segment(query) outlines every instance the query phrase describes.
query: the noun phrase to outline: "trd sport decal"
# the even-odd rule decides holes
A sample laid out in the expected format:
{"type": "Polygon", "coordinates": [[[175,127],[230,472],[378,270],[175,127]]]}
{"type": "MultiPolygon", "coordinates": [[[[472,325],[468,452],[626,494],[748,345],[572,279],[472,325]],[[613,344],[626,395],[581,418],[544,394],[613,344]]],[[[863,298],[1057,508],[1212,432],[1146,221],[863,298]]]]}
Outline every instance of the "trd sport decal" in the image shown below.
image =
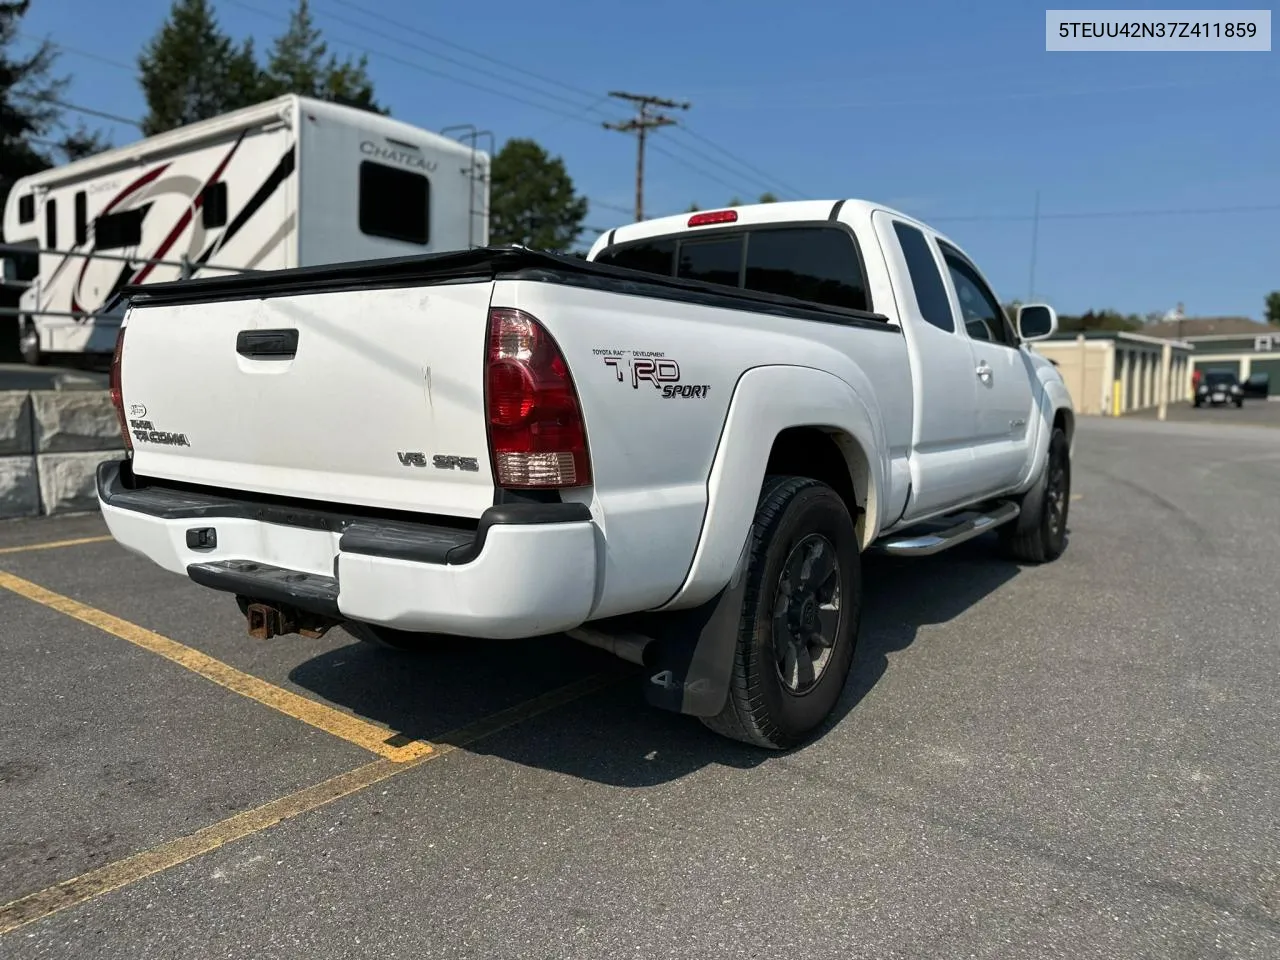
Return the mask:
{"type": "Polygon", "coordinates": [[[665,356],[663,351],[597,350],[592,352],[602,357],[604,364],[613,370],[616,376],[616,382],[623,382],[629,379],[633,388],[638,390],[642,381],[661,391],[663,399],[682,398],[704,398],[709,394],[710,385],[681,383],[681,372],[678,362],[665,356]]]}

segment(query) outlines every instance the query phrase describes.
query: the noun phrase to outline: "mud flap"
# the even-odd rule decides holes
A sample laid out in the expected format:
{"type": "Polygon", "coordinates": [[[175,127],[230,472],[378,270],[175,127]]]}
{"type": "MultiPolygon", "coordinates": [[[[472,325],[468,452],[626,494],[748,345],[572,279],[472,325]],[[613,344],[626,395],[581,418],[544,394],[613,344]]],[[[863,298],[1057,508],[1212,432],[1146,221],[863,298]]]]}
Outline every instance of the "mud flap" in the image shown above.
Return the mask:
{"type": "Polygon", "coordinates": [[[626,617],[624,629],[651,638],[654,642],[648,649],[643,673],[645,696],[651,706],[692,716],[714,716],[720,713],[728,695],[739,634],[746,586],[746,569],[754,531],[753,527],[744,543],[735,571],[728,585],[707,603],[691,609],[657,614],[643,614],[626,617]]]}

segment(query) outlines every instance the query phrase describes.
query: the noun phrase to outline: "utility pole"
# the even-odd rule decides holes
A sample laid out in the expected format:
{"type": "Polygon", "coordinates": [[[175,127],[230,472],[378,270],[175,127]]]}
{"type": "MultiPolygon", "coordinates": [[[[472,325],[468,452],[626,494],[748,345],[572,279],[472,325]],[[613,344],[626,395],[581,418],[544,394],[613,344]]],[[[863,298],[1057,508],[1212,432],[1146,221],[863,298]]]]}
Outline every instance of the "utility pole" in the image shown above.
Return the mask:
{"type": "Polygon", "coordinates": [[[688,110],[692,104],[648,95],[643,95],[618,91],[610,91],[609,96],[638,104],[637,116],[623,123],[602,123],[606,129],[622,132],[635,132],[637,137],[637,150],[635,216],[637,222],[643,220],[643,194],[645,145],[648,130],[676,124],[675,120],[663,114],[649,112],[655,107],[688,110]]]}

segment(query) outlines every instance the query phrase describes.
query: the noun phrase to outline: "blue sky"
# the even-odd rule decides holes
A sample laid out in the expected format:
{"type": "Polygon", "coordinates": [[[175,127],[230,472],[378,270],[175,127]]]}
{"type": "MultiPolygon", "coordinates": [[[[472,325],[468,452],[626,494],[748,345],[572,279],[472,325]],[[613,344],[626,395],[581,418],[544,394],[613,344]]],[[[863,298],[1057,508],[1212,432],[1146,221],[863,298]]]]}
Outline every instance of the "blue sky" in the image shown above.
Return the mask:
{"type": "MultiPolygon", "coordinates": [[[[634,182],[635,140],[599,126],[629,112],[605,93],[615,88],[691,101],[683,129],[659,130],[647,161],[646,212],[653,215],[754,197],[768,188],[786,198],[855,196],[890,203],[939,227],[975,257],[1003,299],[1026,299],[1031,290],[1031,214],[1039,190],[1041,215],[1033,292],[1068,314],[1105,306],[1140,314],[1184,303],[1188,314],[1261,316],[1264,295],[1280,287],[1280,56],[1270,53],[1045,53],[1044,6],[1012,2],[864,4],[779,0],[680,0],[444,3],[433,0],[312,0],[313,13],[336,52],[367,51],[379,99],[399,118],[431,129],[469,122],[505,138],[530,135],[564,159],[579,191],[594,200],[587,223],[603,229],[628,221],[634,182]],[[1139,216],[1085,217],[1133,211],[1183,211],[1139,216]]],[[[168,0],[36,0],[23,31],[66,45],[58,67],[74,77],[68,101],[121,116],[141,118],[145,108],[131,65],[170,7],[168,0]]],[[[212,0],[224,29],[236,36],[254,35],[261,49],[282,27],[293,0],[212,0]]],[[[88,117],[122,145],[139,136],[133,128],[88,117]]]]}

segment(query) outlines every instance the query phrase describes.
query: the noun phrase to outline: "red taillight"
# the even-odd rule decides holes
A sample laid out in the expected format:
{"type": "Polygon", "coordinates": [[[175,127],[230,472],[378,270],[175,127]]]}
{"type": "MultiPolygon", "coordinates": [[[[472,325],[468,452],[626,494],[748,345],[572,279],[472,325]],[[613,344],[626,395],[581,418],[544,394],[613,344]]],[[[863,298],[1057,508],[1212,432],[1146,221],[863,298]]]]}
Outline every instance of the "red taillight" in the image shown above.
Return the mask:
{"type": "Polygon", "coordinates": [[[490,310],[486,376],[486,401],[490,450],[497,484],[506,488],[566,488],[590,484],[591,476],[584,424],[574,384],[563,355],[549,333],[532,317],[516,309],[494,308],[490,310]]]}
{"type": "Polygon", "coordinates": [[[691,227],[714,224],[737,222],[738,216],[736,209],[720,211],[696,213],[689,218],[687,226],[691,227]]]}
{"type": "Polygon", "coordinates": [[[133,448],[127,419],[123,404],[121,374],[122,357],[125,339],[125,324],[122,324],[119,330],[110,369],[109,386],[110,399],[116,413],[124,445],[129,454],[133,453],[133,448]]]}

